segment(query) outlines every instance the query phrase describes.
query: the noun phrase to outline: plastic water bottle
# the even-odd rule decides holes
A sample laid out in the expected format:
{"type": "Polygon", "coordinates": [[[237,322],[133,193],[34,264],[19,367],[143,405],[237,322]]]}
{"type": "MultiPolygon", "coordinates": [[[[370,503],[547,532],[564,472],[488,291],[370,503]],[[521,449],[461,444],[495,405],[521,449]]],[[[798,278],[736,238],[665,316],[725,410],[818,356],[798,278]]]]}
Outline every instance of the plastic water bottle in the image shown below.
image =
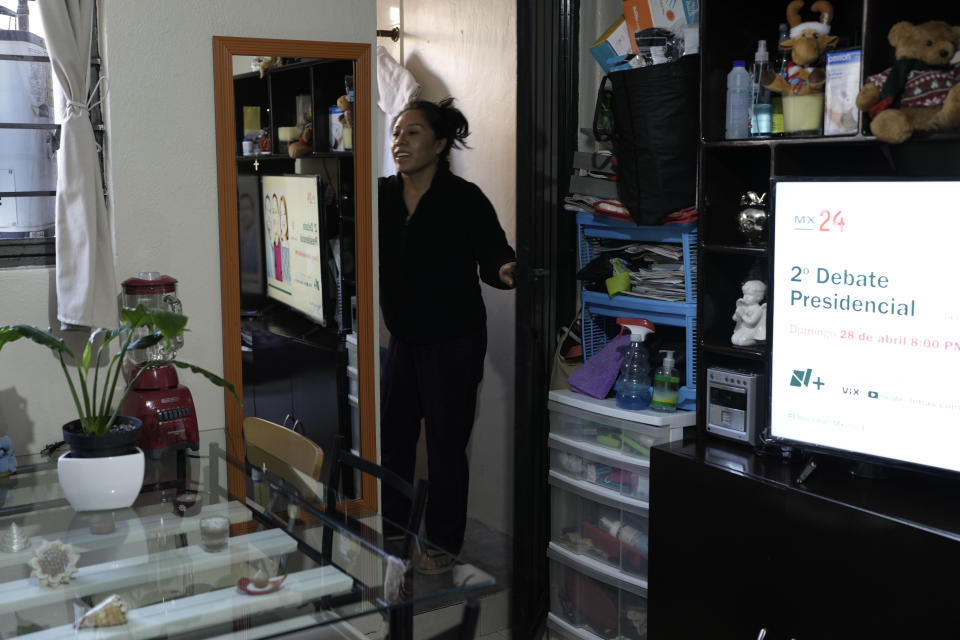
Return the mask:
{"type": "Polygon", "coordinates": [[[771,91],[760,85],[760,78],[769,67],[769,54],[766,47],[766,41],[759,40],[753,64],[750,71],[751,79],[751,114],[750,137],[771,137],[771,123],[773,107],[771,91]]]}
{"type": "Polygon", "coordinates": [[[643,335],[631,335],[631,341],[621,366],[621,376],[617,383],[616,402],[618,407],[626,409],[636,410],[648,408],[652,399],[649,375],[649,359],[645,348],[642,343],[643,335]]]}
{"type": "Polygon", "coordinates": [[[745,60],[735,60],[731,71],[727,77],[726,110],[726,122],[725,135],[726,139],[744,139],[748,137],[750,120],[751,78],[745,67],[745,60]]]}
{"type": "MultiPolygon", "coordinates": [[[[784,48],[782,43],[789,39],[788,26],[786,23],[780,23],[779,28],[777,56],[773,64],[773,70],[782,77],[785,77],[785,73],[786,67],[790,60],[790,52],[784,48]]],[[[773,94],[772,100],[771,134],[774,136],[782,136],[784,133],[784,126],[782,102],[782,94],[773,94]]]]}

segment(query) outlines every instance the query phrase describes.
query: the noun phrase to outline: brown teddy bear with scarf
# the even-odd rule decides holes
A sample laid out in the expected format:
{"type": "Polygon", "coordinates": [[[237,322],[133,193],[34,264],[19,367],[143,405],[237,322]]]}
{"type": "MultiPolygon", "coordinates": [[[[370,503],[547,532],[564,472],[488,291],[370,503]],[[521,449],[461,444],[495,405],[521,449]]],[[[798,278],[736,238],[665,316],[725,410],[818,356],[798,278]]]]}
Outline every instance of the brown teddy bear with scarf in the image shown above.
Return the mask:
{"type": "Polygon", "coordinates": [[[950,63],[960,44],[960,28],[941,21],[929,21],[917,25],[903,21],[893,25],[888,34],[888,40],[895,49],[895,62],[893,67],[868,77],[856,100],[857,107],[871,116],[870,131],[880,140],[891,143],[899,143],[906,140],[916,131],[940,130],[960,127],[960,66],[950,63]]]}

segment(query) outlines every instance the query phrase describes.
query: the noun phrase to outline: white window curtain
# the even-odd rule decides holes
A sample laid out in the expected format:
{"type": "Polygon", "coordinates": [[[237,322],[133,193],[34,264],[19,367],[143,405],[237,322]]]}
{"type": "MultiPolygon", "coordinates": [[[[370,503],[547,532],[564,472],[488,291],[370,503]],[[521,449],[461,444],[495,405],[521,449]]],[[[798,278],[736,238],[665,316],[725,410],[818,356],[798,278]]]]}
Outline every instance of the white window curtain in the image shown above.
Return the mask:
{"type": "Polygon", "coordinates": [[[56,280],[59,321],[71,325],[113,327],[117,321],[117,293],[112,233],[103,194],[100,166],[93,129],[89,116],[90,102],[90,57],[92,41],[95,0],[38,0],[41,18],[46,34],[46,42],[54,74],[63,94],[63,103],[59,105],[61,126],[56,203],[56,280]]]}

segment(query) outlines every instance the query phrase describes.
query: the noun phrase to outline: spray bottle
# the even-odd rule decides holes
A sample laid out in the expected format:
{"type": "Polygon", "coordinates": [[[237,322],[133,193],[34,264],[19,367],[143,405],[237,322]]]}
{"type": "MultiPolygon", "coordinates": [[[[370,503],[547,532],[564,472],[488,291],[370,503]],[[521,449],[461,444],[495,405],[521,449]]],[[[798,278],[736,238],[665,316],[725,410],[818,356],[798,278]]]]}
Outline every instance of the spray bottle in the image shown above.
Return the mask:
{"type": "Polygon", "coordinates": [[[621,366],[621,375],[617,383],[616,403],[619,408],[638,410],[647,408],[651,401],[649,370],[649,358],[646,349],[643,345],[643,341],[648,333],[655,331],[654,325],[646,319],[638,318],[618,318],[617,323],[631,331],[630,343],[621,366]]]}
{"type": "Polygon", "coordinates": [[[675,412],[677,403],[679,384],[679,372],[675,367],[674,351],[662,349],[661,353],[665,354],[661,367],[657,369],[654,375],[653,398],[651,404],[652,409],[663,412],[675,412]]]}

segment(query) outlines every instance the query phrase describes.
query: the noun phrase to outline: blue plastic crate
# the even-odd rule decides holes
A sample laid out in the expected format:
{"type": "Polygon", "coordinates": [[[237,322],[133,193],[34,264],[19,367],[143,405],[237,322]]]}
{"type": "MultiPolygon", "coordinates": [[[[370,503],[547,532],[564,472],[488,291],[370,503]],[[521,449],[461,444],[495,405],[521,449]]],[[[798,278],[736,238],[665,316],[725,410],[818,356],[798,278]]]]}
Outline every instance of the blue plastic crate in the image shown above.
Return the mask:
{"type": "Polygon", "coordinates": [[[681,244],[684,262],[685,302],[673,302],[629,296],[610,296],[602,292],[582,291],[582,342],[585,359],[589,359],[606,345],[608,333],[616,330],[615,317],[640,317],[648,319],[655,325],[679,326],[685,329],[685,371],[688,384],[681,395],[687,399],[687,408],[693,408],[696,390],[695,385],[697,371],[696,346],[698,338],[696,325],[697,257],[697,223],[657,226],[641,226],[600,216],[583,213],[577,215],[578,231],[578,251],[579,267],[583,267],[596,257],[595,239],[612,239],[681,244]]]}
{"type": "Polygon", "coordinates": [[[697,263],[697,223],[692,223],[652,226],[639,226],[632,223],[586,213],[579,213],[576,217],[578,228],[578,268],[581,269],[596,257],[595,243],[589,241],[604,239],[627,240],[657,243],[673,243],[682,245],[683,260],[685,265],[685,294],[687,303],[696,303],[697,281],[698,274],[697,263]]]}

